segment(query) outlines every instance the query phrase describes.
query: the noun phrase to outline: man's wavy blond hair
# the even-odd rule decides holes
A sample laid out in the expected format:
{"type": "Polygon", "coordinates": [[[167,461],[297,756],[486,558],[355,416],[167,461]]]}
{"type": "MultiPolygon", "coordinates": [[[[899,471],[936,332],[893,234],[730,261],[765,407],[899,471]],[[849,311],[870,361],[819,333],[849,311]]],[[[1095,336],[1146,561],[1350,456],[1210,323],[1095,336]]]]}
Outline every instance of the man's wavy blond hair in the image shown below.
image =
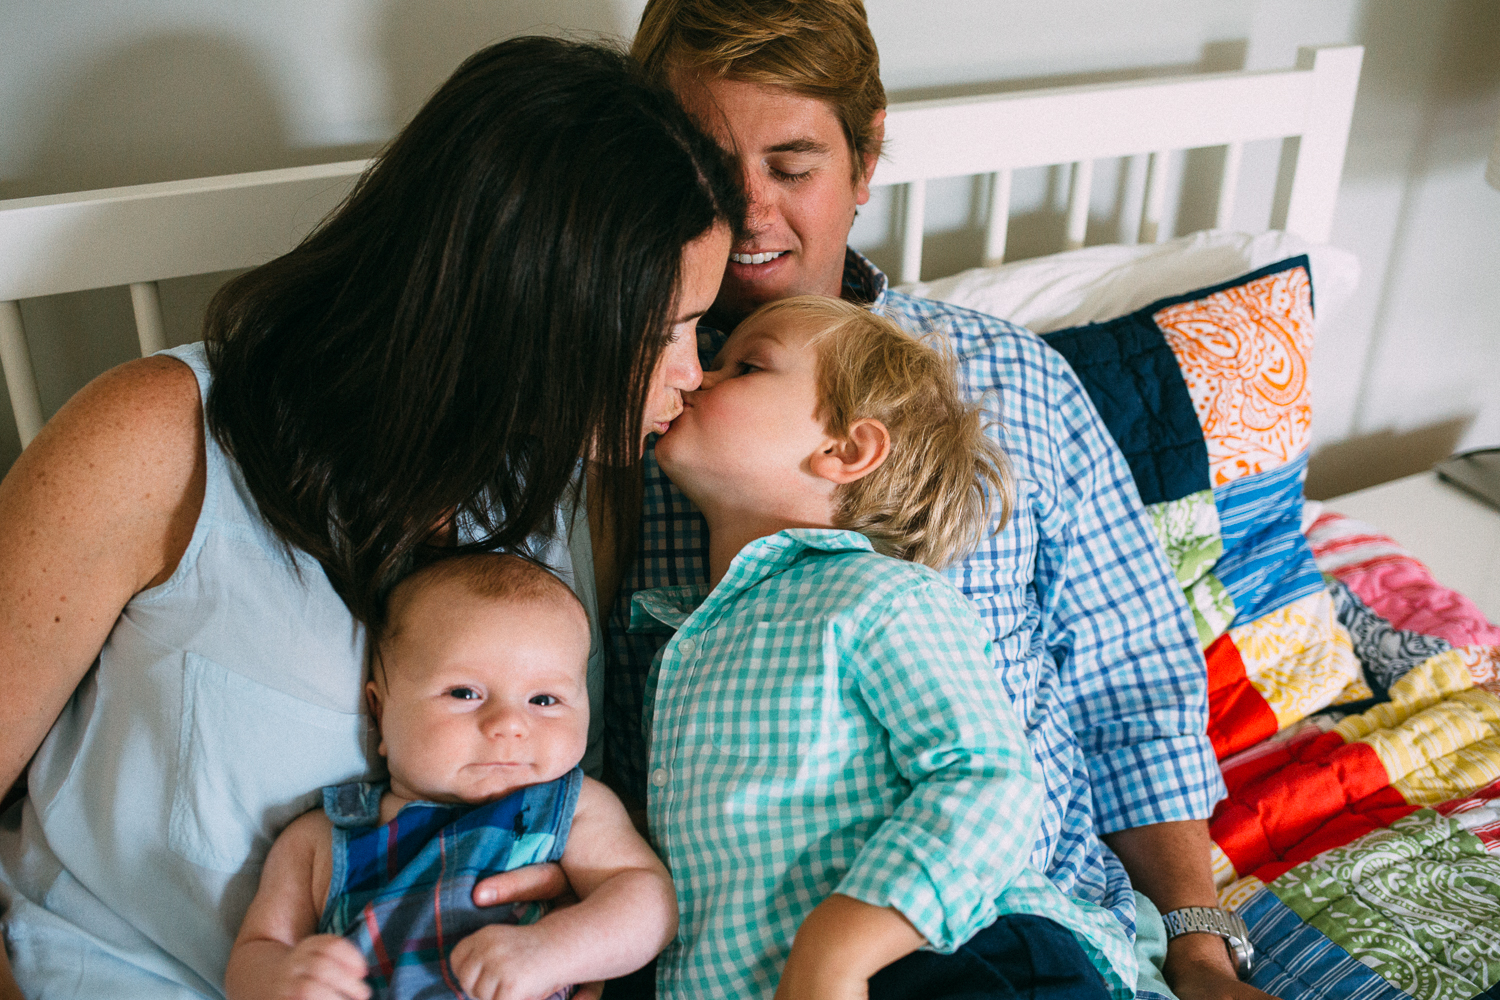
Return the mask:
{"type": "Polygon", "coordinates": [[[648,0],[630,51],[654,82],[671,87],[673,73],[681,68],[709,76],[782,87],[827,103],[838,117],[850,149],[855,182],[863,176],[866,164],[880,155],[881,135],[873,126],[874,115],[887,105],[879,73],[879,56],[861,0],[648,0]]]}
{"type": "Polygon", "coordinates": [[[987,423],[981,405],[965,402],[960,393],[955,361],[941,337],[919,339],[888,319],[858,305],[831,297],[807,295],[779,300],[760,307],[752,316],[799,318],[815,328],[809,343],[817,353],[818,414],[829,434],[844,436],[855,421],[870,417],[883,423],[890,436],[890,451],[884,463],[873,472],[835,490],[834,525],[867,535],[880,552],[940,569],[969,555],[986,536],[999,530],[1009,516],[1015,495],[1011,472],[1004,452],[986,432],[987,423]]]}

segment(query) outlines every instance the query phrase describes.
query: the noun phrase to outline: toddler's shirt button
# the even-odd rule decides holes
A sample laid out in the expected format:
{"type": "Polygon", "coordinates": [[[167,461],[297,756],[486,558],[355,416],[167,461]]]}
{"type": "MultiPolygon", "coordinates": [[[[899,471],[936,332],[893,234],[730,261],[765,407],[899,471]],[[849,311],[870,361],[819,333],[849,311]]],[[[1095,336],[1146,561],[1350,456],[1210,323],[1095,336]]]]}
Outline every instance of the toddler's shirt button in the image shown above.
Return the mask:
{"type": "Polygon", "coordinates": [[[689,655],[693,653],[696,647],[695,641],[691,638],[686,638],[679,645],[680,652],[685,655],[689,655]]]}
{"type": "Polygon", "coordinates": [[[651,773],[651,781],[653,785],[659,788],[666,786],[669,779],[668,772],[662,768],[658,768],[651,773]]]}

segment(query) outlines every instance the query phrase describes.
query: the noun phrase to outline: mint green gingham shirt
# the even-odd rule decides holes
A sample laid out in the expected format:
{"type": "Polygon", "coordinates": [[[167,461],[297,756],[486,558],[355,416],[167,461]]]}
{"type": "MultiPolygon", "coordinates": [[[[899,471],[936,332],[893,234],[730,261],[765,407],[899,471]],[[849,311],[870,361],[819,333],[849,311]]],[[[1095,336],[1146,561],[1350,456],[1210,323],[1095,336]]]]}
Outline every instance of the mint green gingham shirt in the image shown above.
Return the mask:
{"type": "Polygon", "coordinates": [[[681,916],[678,936],[657,962],[659,997],[771,997],[798,927],[815,905],[834,892],[903,913],[936,951],[950,952],[1002,914],[1032,912],[1072,930],[1115,995],[1128,999],[1136,983],[1135,955],[1120,923],[1105,909],[1067,897],[1027,862],[1041,815],[1043,791],[1032,755],[995,668],[986,631],[973,605],[935,571],[874,553],[867,538],[851,531],[796,529],[757,540],[738,553],[718,587],[668,587],[635,595],[630,630],[673,632],[653,664],[645,705],[650,744],[648,811],[653,838],[675,879],[681,916]]]}

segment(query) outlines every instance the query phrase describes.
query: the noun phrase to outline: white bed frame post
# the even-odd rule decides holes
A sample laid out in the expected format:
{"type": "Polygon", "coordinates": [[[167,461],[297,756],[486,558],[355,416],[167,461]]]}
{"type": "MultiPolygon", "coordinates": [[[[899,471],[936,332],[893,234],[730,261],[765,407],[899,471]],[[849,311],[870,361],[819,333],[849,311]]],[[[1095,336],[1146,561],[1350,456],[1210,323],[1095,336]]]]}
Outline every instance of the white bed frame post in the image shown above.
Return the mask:
{"type": "Polygon", "coordinates": [[[1326,243],[1330,239],[1363,56],[1362,46],[1299,49],[1297,68],[1310,72],[1312,92],[1306,106],[1306,123],[1301,131],[1291,189],[1284,219],[1272,218],[1272,226],[1295,232],[1313,242],[1326,243]]]}
{"type": "MultiPolygon", "coordinates": [[[[1284,214],[1273,207],[1270,220],[1314,242],[1327,242],[1331,227],[1363,49],[1353,46],[1301,50],[1296,69],[1151,79],[897,104],[888,109],[886,154],[873,179],[880,185],[905,185],[899,282],[915,282],[920,276],[927,181],[986,174],[992,183],[983,263],[996,264],[1004,259],[1013,171],[1029,167],[1068,166],[1071,182],[1063,246],[1084,245],[1095,160],[1150,154],[1139,239],[1149,243],[1165,238],[1169,164],[1180,149],[1226,146],[1216,217],[1220,227],[1231,222],[1243,144],[1257,140],[1299,137],[1284,214]]],[[[256,266],[294,247],[349,191],[368,162],[349,162],[0,202],[0,356],[21,442],[28,445],[43,425],[42,411],[19,303],[22,299],[99,288],[129,286],[143,355],[167,345],[157,284],[161,280],[256,266]]]]}

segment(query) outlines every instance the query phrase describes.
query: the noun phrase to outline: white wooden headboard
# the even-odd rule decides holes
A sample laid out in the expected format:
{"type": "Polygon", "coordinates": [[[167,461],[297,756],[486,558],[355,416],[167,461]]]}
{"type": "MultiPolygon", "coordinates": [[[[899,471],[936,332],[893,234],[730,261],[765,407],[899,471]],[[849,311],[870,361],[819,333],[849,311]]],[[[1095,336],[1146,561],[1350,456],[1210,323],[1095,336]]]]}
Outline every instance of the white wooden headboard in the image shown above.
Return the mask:
{"type": "MultiPolygon", "coordinates": [[[[1003,260],[1013,170],[1037,166],[1072,165],[1065,250],[1083,245],[1095,159],[1150,154],[1139,239],[1158,240],[1167,196],[1165,160],[1174,150],[1226,146],[1218,199],[1217,224],[1227,224],[1238,180],[1241,151],[1247,142],[1300,136],[1289,196],[1266,223],[1326,243],[1335,207],[1363,51],[1358,45],[1301,50],[1296,68],[1284,71],[1223,73],[894,104],[887,120],[888,154],[876,172],[879,185],[904,185],[900,281],[916,280],[920,273],[926,181],[952,177],[991,174],[993,187],[983,262],[1003,260]]],[[[22,299],[98,288],[130,286],[142,354],[166,347],[157,281],[255,266],[287,251],[340,202],[369,161],[334,164],[0,201],[0,358],[23,447],[41,430],[43,416],[19,306],[22,299]]]]}

